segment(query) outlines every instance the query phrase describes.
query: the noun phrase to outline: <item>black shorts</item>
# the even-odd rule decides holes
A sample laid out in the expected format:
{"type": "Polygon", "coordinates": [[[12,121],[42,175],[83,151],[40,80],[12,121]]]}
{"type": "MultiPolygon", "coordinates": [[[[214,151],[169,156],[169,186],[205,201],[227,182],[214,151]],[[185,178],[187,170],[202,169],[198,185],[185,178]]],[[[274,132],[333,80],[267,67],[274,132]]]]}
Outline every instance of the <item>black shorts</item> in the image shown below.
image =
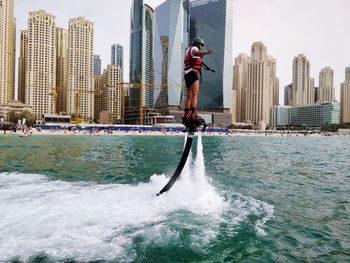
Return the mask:
{"type": "Polygon", "coordinates": [[[198,75],[200,74],[194,73],[191,69],[191,71],[184,75],[186,86],[188,89],[195,81],[199,80],[199,76],[198,75]]]}

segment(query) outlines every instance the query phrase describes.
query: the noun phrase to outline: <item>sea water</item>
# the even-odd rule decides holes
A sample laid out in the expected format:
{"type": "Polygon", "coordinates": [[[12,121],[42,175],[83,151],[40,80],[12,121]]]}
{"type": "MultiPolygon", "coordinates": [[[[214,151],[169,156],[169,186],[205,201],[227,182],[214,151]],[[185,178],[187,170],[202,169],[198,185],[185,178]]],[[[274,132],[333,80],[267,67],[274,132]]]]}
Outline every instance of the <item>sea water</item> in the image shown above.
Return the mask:
{"type": "Polygon", "coordinates": [[[165,185],[176,168],[184,145],[185,137],[135,136],[50,136],[35,136],[24,138],[12,136],[0,140],[0,261],[69,261],[82,262],[95,261],[128,262],[290,262],[347,262],[350,258],[349,204],[350,196],[350,143],[348,138],[261,138],[203,137],[199,134],[195,140],[187,162],[179,179],[170,191],[158,197],[154,195],[165,185]]]}

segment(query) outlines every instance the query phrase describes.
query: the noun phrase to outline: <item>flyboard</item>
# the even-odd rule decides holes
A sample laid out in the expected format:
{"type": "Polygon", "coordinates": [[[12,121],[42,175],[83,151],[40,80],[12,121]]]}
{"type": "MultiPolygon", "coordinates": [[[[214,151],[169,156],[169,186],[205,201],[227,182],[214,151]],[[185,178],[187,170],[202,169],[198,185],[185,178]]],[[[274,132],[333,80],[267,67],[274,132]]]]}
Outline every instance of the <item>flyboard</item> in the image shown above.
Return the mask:
{"type": "MultiPolygon", "coordinates": [[[[206,124],[204,120],[205,119],[199,118],[198,119],[186,121],[184,119],[183,122],[182,122],[186,128],[185,132],[189,133],[188,134],[184,150],[180,161],[174,173],[168,182],[161,190],[157,195],[158,196],[165,192],[166,192],[171,189],[171,188],[176,181],[180,175],[186,163],[192,144],[195,133],[195,132],[200,131],[204,131],[206,128],[206,124]]],[[[202,61],[201,63],[203,67],[203,69],[215,73],[215,70],[212,69],[208,66],[202,61]]]]}
{"type": "Polygon", "coordinates": [[[157,195],[158,196],[165,192],[166,192],[171,189],[171,188],[176,181],[180,175],[186,163],[192,144],[195,133],[195,132],[200,131],[204,131],[206,128],[206,124],[204,120],[203,119],[199,119],[197,120],[193,120],[185,122],[183,122],[186,128],[185,132],[188,132],[185,147],[180,161],[174,173],[168,182],[161,190],[157,195]]]}

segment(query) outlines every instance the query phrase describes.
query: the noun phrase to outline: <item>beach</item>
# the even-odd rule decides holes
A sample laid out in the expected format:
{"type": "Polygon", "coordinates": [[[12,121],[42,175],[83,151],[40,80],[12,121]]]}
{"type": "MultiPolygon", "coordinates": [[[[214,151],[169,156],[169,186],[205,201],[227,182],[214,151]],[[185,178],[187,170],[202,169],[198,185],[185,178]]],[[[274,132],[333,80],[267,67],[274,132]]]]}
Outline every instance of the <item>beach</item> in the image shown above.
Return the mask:
{"type": "MultiPolygon", "coordinates": [[[[55,128],[49,129],[41,129],[31,128],[29,129],[13,131],[6,131],[6,135],[26,137],[33,135],[70,135],[72,136],[77,135],[106,136],[134,135],[137,136],[183,136],[184,132],[183,131],[167,129],[153,130],[147,130],[147,131],[136,129],[125,130],[97,129],[59,129],[55,128]]],[[[287,131],[265,130],[267,131],[259,130],[245,130],[231,129],[224,132],[209,132],[205,131],[200,133],[204,136],[225,136],[234,137],[239,136],[280,137],[305,136],[311,136],[315,137],[322,136],[338,136],[336,137],[350,136],[350,133],[328,132],[321,132],[316,130],[312,131],[287,131]]]]}

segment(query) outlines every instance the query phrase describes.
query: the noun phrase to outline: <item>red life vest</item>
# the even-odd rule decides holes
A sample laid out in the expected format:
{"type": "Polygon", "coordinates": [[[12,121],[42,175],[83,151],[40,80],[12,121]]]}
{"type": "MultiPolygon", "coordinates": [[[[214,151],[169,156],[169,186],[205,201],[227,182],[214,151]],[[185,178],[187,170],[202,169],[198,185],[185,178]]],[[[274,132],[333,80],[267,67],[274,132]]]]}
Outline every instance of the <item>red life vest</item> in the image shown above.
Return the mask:
{"type": "Polygon", "coordinates": [[[185,70],[194,69],[200,71],[202,66],[201,61],[201,57],[193,57],[192,54],[192,48],[195,46],[190,46],[186,52],[185,62],[185,66],[184,68],[185,70]]]}

